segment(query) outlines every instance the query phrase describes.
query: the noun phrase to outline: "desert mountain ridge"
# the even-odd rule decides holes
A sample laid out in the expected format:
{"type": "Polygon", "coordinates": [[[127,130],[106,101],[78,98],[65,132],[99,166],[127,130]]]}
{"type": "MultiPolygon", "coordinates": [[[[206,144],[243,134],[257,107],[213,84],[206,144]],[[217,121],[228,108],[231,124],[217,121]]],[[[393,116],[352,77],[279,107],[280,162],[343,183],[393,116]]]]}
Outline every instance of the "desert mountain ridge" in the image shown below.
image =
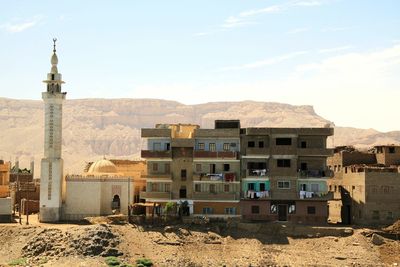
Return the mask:
{"type": "MultiPolygon", "coordinates": [[[[63,148],[64,168],[66,173],[81,173],[85,162],[96,160],[104,156],[108,158],[124,158],[135,159],[139,158],[140,150],[146,146],[140,137],[140,128],[153,127],[158,123],[190,123],[197,124],[204,128],[213,128],[215,119],[240,119],[242,127],[324,127],[332,122],[318,115],[310,105],[293,105],[271,102],[246,101],[234,102],[211,102],[203,104],[187,105],[175,101],[155,99],[124,99],[80,99],[66,100],[63,111],[63,148]]],[[[42,100],[23,100],[0,98],[0,129],[1,133],[0,152],[0,158],[13,161],[18,157],[22,167],[28,167],[31,159],[35,159],[35,177],[39,176],[40,160],[43,156],[43,129],[44,123],[43,104],[42,100]]],[[[328,141],[328,146],[349,145],[364,148],[378,144],[400,144],[400,131],[395,131],[384,133],[371,129],[361,129],[346,127],[335,127],[335,136],[328,141]]]]}

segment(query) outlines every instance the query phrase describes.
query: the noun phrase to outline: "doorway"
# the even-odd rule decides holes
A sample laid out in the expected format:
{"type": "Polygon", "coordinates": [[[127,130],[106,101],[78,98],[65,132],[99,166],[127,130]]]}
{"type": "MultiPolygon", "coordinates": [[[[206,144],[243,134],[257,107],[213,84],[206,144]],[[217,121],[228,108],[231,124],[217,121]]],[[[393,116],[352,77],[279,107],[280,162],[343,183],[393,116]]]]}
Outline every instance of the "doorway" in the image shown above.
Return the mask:
{"type": "Polygon", "coordinates": [[[182,198],[186,198],[187,196],[186,186],[182,186],[180,190],[179,191],[179,197],[182,198]]]}
{"type": "Polygon", "coordinates": [[[281,221],[287,221],[287,205],[285,204],[279,204],[278,207],[278,220],[281,221]]]}
{"type": "Polygon", "coordinates": [[[112,202],[112,209],[115,210],[119,210],[120,208],[120,199],[119,195],[114,195],[112,202]]]}

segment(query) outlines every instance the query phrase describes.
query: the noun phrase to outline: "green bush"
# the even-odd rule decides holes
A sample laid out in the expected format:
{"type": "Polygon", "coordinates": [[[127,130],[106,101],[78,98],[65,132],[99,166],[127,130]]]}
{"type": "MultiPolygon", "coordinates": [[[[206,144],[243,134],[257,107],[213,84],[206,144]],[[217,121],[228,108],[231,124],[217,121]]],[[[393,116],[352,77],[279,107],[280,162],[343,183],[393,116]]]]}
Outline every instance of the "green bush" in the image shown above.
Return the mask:
{"type": "Polygon", "coordinates": [[[148,267],[153,266],[153,264],[151,260],[146,258],[141,258],[136,260],[137,265],[135,266],[140,267],[148,267]]]}
{"type": "Polygon", "coordinates": [[[105,261],[108,266],[120,266],[120,262],[118,258],[113,256],[110,256],[106,258],[105,261]]]}
{"type": "Polygon", "coordinates": [[[26,258],[17,258],[19,259],[12,260],[12,261],[8,263],[8,265],[13,266],[23,266],[27,265],[27,261],[26,258]]]}

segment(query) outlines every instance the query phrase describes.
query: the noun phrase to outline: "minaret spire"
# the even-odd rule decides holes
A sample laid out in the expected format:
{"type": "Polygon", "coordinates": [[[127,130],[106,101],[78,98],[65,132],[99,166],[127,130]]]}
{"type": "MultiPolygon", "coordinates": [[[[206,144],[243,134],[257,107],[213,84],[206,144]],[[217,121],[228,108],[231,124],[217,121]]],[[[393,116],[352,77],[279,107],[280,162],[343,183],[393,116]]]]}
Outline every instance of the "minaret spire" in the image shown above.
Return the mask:
{"type": "Polygon", "coordinates": [[[62,75],[57,70],[58,58],[56,52],[56,37],[53,40],[53,52],[51,58],[51,71],[47,75],[47,79],[43,81],[46,85],[46,91],[42,93],[42,98],[44,102],[45,119],[44,132],[44,157],[41,161],[40,198],[40,214],[39,218],[41,222],[53,222],[61,220],[62,192],[63,166],[62,151],[62,114],[63,102],[65,101],[66,93],[61,91],[61,86],[64,82],[62,80],[62,75]]]}

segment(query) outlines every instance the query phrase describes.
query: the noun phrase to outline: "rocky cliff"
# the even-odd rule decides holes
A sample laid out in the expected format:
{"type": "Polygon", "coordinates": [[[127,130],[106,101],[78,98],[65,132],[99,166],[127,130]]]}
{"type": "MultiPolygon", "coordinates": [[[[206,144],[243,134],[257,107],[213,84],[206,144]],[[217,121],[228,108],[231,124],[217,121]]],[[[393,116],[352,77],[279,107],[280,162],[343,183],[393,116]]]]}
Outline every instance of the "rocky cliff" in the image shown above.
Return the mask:
{"type": "MultiPolygon", "coordinates": [[[[205,128],[212,128],[215,119],[240,119],[243,127],[322,127],[330,122],[315,113],[312,106],[296,106],[285,104],[248,101],[236,102],[215,102],[197,105],[186,105],[172,101],[152,99],[80,99],[78,100],[67,100],[64,107],[63,132],[63,154],[66,172],[80,173],[86,161],[96,160],[103,156],[111,158],[138,158],[142,144],[140,137],[140,128],[147,127],[152,127],[157,123],[193,123],[205,128]]],[[[18,156],[22,166],[28,167],[30,159],[34,157],[36,170],[35,177],[39,177],[40,160],[43,154],[43,130],[44,118],[42,101],[19,100],[0,98],[0,129],[1,133],[0,150],[0,158],[14,161],[18,156]]],[[[376,144],[400,143],[400,132],[381,133],[372,129],[360,129],[340,127],[336,127],[334,138],[329,141],[330,145],[337,145],[350,144],[364,147],[376,144]]]]}

